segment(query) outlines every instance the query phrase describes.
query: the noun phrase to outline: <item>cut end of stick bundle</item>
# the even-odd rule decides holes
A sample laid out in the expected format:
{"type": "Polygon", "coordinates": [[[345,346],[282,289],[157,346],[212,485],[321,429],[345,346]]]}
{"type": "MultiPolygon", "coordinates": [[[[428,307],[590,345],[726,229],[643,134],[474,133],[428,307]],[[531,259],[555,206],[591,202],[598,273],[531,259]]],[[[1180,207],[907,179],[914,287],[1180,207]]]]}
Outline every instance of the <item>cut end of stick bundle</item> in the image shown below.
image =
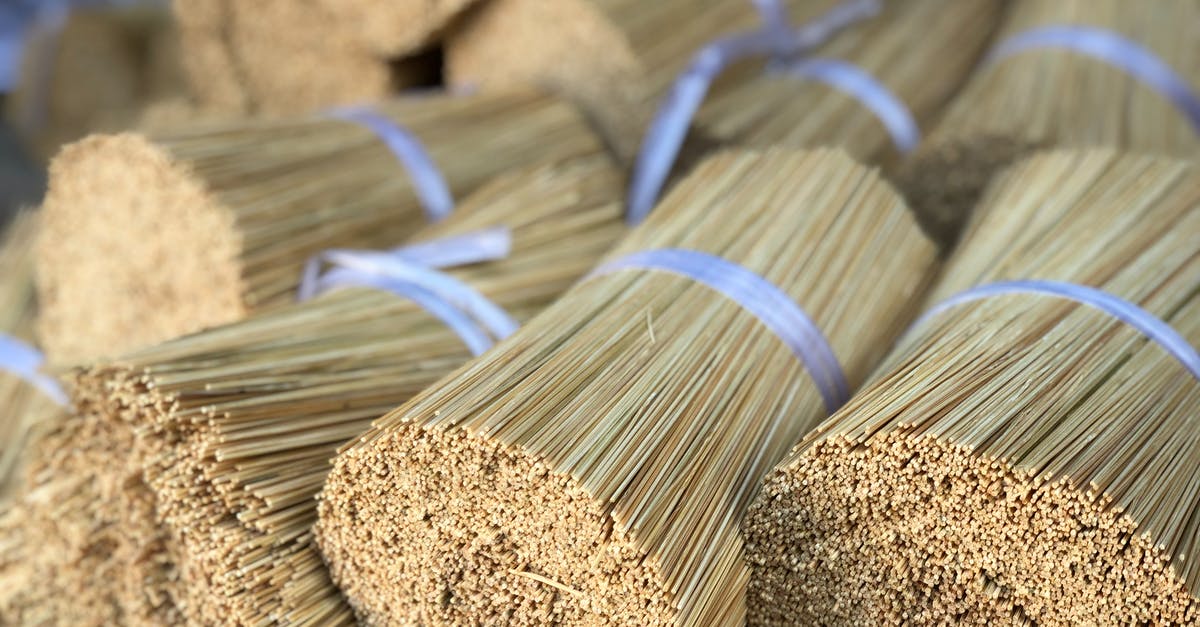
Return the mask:
{"type": "Polygon", "coordinates": [[[1173,571],[1171,559],[1105,498],[1062,481],[1046,483],[1001,461],[982,458],[960,446],[932,437],[912,438],[909,433],[895,432],[860,444],[838,439],[819,442],[795,462],[773,472],[750,511],[745,526],[747,558],[753,570],[747,601],[751,624],[793,624],[799,622],[954,624],[999,624],[1020,620],[1036,623],[1083,624],[1182,624],[1200,618],[1200,605],[1173,571]]]}
{"type": "Polygon", "coordinates": [[[597,621],[618,624],[670,624],[678,614],[647,556],[610,524],[608,504],[593,497],[570,476],[552,469],[534,455],[463,433],[408,424],[387,437],[393,445],[378,449],[366,449],[345,459],[337,483],[323,493],[322,517],[355,522],[322,535],[323,552],[341,570],[370,571],[375,576],[343,578],[346,595],[359,601],[355,610],[367,621],[379,615],[398,622],[459,624],[464,623],[549,624],[597,621]],[[365,491],[419,495],[403,511],[363,504],[357,497],[365,491]],[[373,545],[383,536],[395,550],[380,556],[373,545]],[[451,480],[431,486],[431,472],[451,480]],[[342,482],[354,483],[354,491],[338,490],[342,482]],[[403,448],[404,456],[390,454],[403,448]]]}
{"type": "Polygon", "coordinates": [[[40,317],[39,333],[51,362],[66,363],[145,346],[211,325],[239,319],[247,312],[241,295],[240,240],[233,213],[219,203],[199,179],[146,138],[131,134],[91,137],[66,147],[51,165],[51,184],[44,205],[44,225],[38,249],[40,317]]]}

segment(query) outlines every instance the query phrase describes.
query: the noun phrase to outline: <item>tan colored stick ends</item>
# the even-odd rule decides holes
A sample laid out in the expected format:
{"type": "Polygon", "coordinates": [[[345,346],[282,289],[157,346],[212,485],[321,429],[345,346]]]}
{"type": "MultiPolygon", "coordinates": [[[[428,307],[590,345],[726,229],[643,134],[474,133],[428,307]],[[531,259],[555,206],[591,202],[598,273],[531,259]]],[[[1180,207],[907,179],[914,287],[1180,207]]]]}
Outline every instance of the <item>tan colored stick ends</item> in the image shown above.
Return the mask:
{"type": "MultiPolygon", "coordinates": [[[[166,599],[163,605],[194,623],[257,625],[265,620],[323,625],[352,622],[353,615],[332,583],[310,537],[318,493],[337,448],[368,429],[371,422],[470,358],[470,350],[452,330],[407,300],[382,292],[351,288],[166,343],[76,373],[73,396],[85,424],[99,437],[80,437],[79,447],[101,448],[108,433],[127,438],[129,451],[117,466],[90,464],[97,483],[118,486],[99,498],[121,515],[104,520],[119,540],[109,552],[124,572],[136,573],[139,587],[124,586],[110,594],[122,613],[132,613],[148,599],[166,599]],[[127,512],[140,512],[149,500],[151,525],[127,512]]],[[[621,214],[622,178],[605,153],[505,174],[465,198],[459,212],[417,234],[418,241],[500,226],[511,228],[512,250],[506,258],[447,271],[475,288],[519,320],[527,319],[586,273],[626,230],[621,214]]],[[[51,580],[56,584],[79,574],[68,572],[51,580]]],[[[113,585],[96,580],[97,589],[113,585]]]]}
{"type": "MultiPolygon", "coordinates": [[[[819,392],[798,359],[762,322],[722,294],[675,274],[627,270],[585,280],[501,345],[445,378],[387,416],[337,459],[322,494],[317,540],[336,580],[363,621],[370,623],[526,623],[573,622],[740,624],[744,619],[743,592],[747,577],[736,526],[763,472],[826,413],[819,392]]],[[[716,254],[766,278],[802,307],[827,337],[852,386],[860,381],[897,332],[935,264],[934,252],[897,196],[876,175],[839,152],[730,152],[704,162],[609,257],[670,246],[716,254]]]]}
{"type": "MultiPolygon", "coordinates": [[[[768,478],[745,522],[747,552],[753,568],[748,602],[752,624],[830,623],[987,624],[1194,624],[1200,617],[1197,595],[1200,578],[1200,479],[1196,457],[1200,438],[1200,384],[1175,357],[1130,325],[1097,308],[1049,295],[1020,293],[965,302],[933,315],[910,332],[862,392],[808,438],[768,478]]],[[[1195,346],[1200,342],[1200,177],[1196,166],[1166,159],[1094,151],[1045,153],[1020,162],[994,183],[931,301],[938,302],[975,285],[1021,279],[1066,281],[1090,286],[1133,303],[1165,322],[1195,346]]]]}
{"type": "MultiPolygon", "coordinates": [[[[370,248],[395,245],[427,220],[406,170],[379,137],[355,123],[323,117],[213,125],[154,138],[137,135],[95,136],[66,148],[52,163],[40,257],[39,294],[44,307],[38,330],[55,362],[83,360],[128,351],[293,301],[302,262],[318,250],[338,246],[370,248]]],[[[508,168],[596,152],[599,142],[570,106],[531,91],[464,97],[421,97],[380,106],[379,112],[410,130],[425,146],[454,195],[462,195],[508,168]]]]}
{"type": "MultiPolygon", "coordinates": [[[[1192,157],[1200,153],[1200,133],[1176,105],[1144,81],[1102,60],[1059,46],[1032,48],[983,65],[947,109],[947,113],[900,176],[902,189],[925,224],[943,240],[954,240],[987,182],[1006,165],[1037,148],[1111,147],[1167,156],[1192,157]]],[[[1200,40],[1195,35],[1195,25],[1200,18],[1200,2],[1193,0],[1166,0],[1149,4],[1111,0],[1020,0],[1014,3],[996,39],[997,45],[1031,29],[1064,25],[1106,28],[1150,50],[1184,79],[1195,93],[1200,93],[1200,40]]]]}

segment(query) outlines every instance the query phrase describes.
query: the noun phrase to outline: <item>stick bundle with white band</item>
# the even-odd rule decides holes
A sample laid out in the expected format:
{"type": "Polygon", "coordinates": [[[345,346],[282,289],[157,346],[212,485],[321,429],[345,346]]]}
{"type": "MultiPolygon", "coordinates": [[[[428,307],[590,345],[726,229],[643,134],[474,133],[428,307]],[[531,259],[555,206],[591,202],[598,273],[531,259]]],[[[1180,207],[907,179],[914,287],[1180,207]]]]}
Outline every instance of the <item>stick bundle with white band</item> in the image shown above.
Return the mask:
{"type": "Polygon", "coordinates": [[[737,145],[842,146],[860,160],[889,164],[917,147],[921,137],[920,124],[930,121],[967,77],[991,33],[1002,3],[985,0],[952,3],[930,0],[912,0],[896,3],[844,2],[824,15],[804,21],[789,21],[781,2],[759,2],[764,24],[759,30],[725,38],[698,52],[688,72],[680,75],[673,91],[662,102],[643,139],[630,194],[631,216],[636,217],[651,205],[666,182],[689,125],[702,135],[737,145]],[[705,89],[728,65],[731,76],[722,76],[717,89],[705,100],[705,89]],[[746,70],[759,68],[765,60],[766,72],[751,73],[746,70]],[[920,38],[910,36],[915,31],[923,32],[920,38]]]}
{"type": "Polygon", "coordinates": [[[902,615],[921,623],[1002,623],[1018,618],[1037,624],[1180,624],[1200,612],[1200,474],[1200,259],[1200,168],[1185,162],[1100,151],[1038,154],[1013,166],[987,190],[975,220],[929,301],[935,305],[911,328],[871,381],[840,411],[810,434],[768,478],[745,523],[746,542],[754,570],[750,586],[755,623],[809,620],[871,624],[902,615]]]}
{"type": "MultiPolygon", "coordinates": [[[[507,174],[466,197],[453,215],[422,230],[414,241],[395,251],[329,251],[308,271],[304,294],[327,293],[160,345],[76,373],[73,397],[84,415],[73,423],[74,441],[103,485],[116,486],[91,495],[101,512],[93,521],[67,517],[73,526],[92,530],[93,549],[122,573],[110,582],[90,582],[107,593],[122,615],[148,615],[159,624],[178,614],[192,622],[249,625],[270,621],[324,624],[351,623],[354,616],[332,583],[311,539],[317,494],[336,450],[369,428],[371,422],[488,347],[584,276],[626,230],[621,215],[622,178],[604,154],[507,174]],[[152,506],[142,521],[129,513],[148,501],[152,506]],[[119,537],[115,550],[107,539],[119,537]]],[[[79,572],[69,563],[48,576],[45,587],[66,596],[79,572]]],[[[61,482],[80,481],[81,471],[45,472],[61,482]]]]}
{"type": "Polygon", "coordinates": [[[455,195],[465,194],[506,169],[596,153],[601,145],[580,115],[569,106],[534,91],[465,96],[420,96],[341,113],[358,124],[321,114],[299,119],[249,121],[202,127],[153,138],[136,135],[96,136],[66,148],[52,164],[46,206],[44,245],[39,252],[39,294],[44,309],[39,330],[51,361],[77,361],[115,355],[286,304],[293,299],[302,265],[313,254],[332,247],[372,249],[394,245],[431,219],[445,218],[455,195]]]}
{"type": "Polygon", "coordinates": [[[322,495],[317,538],[336,580],[366,622],[611,622],[617,624],[743,624],[746,574],[736,526],[762,475],[800,436],[841,404],[904,324],[936,263],[933,248],[892,190],[874,172],[836,151],[723,153],[701,163],[594,272],[500,345],[386,416],[337,458],[322,495]]]}
{"type": "MultiPolygon", "coordinates": [[[[581,105],[598,123],[607,140],[624,162],[631,163],[656,108],[702,48],[722,39],[751,32],[784,19],[793,27],[813,20],[844,3],[840,0],[789,0],[756,6],[747,0],[656,0],[652,6],[638,0],[559,0],[549,3],[538,0],[489,0],[464,16],[448,31],[445,45],[445,76],[448,84],[475,85],[485,89],[507,88],[519,83],[545,86],[581,105]]],[[[758,68],[734,68],[715,86],[718,92],[730,84],[756,78],[758,68]]],[[[852,5],[874,0],[851,0],[852,5]]]]}
{"type": "Polygon", "coordinates": [[[1017,0],[1006,17],[990,53],[897,178],[928,230],[946,245],[954,241],[990,178],[1014,161],[1036,149],[1102,147],[1191,159],[1200,149],[1200,38],[1195,36],[1200,4],[1188,0],[1155,3],[1152,11],[1142,4],[1117,0],[1063,2],[1056,0],[1017,0]]]}

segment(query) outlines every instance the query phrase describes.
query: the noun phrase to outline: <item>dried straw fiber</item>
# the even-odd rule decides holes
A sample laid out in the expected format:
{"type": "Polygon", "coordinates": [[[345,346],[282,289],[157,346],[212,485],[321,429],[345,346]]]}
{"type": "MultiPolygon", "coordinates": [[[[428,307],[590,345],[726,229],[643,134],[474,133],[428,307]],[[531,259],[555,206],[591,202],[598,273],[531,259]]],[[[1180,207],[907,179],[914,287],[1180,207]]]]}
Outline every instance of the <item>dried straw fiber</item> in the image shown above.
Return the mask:
{"type": "MultiPolygon", "coordinates": [[[[575,0],[548,4],[536,0],[494,0],[473,12],[447,37],[446,74],[448,82],[497,87],[529,82],[549,86],[577,100],[596,118],[619,153],[629,156],[635,150],[653,109],[698,49],[719,36],[756,27],[761,23],[750,2],[723,0],[645,4],[618,0],[575,0]]],[[[820,48],[819,55],[851,61],[879,79],[909,106],[919,124],[929,121],[964,79],[989,38],[1003,5],[997,1],[898,0],[886,3],[880,15],[853,27],[820,48]],[[915,29],[923,36],[912,38],[915,29]]],[[[762,74],[762,60],[735,65],[715,85],[709,101],[698,116],[699,127],[722,141],[764,146],[773,142],[800,146],[827,143],[847,146],[856,157],[874,160],[888,153],[890,139],[873,114],[852,98],[820,83],[762,74]]],[[[789,2],[792,24],[802,24],[836,5],[832,2],[789,2]]]]}
{"type": "MultiPolygon", "coordinates": [[[[656,103],[698,49],[720,35],[755,28],[762,23],[752,3],[742,0],[662,0],[651,4],[635,0],[490,0],[470,12],[448,32],[445,45],[445,78],[448,84],[473,85],[485,89],[508,88],[515,84],[534,84],[551,89],[578,102],[599,125],[609,143],[622,157],[631,158],[656,103]]],[[[796,22],[814,17],[835,4],[833,0],[813,2],[786,2],[796,22]]]]}
{"type": "MultiPolygon", "coordinates": [[[[772,471],[746,519],[746,547],[753,570],[748,603],[753,624],[827,623],[832,624],[1195,624],[1198,619],[1198,530],[1200,382],[1175,358],[1130,325],[1096,308],[1044,294],[1010,294],[962,303],[928,318],[909,333],[865,388],[772,471]]],[[[1169,324],[1195,346],[1200,336],[1200,171],[1183,161],[1096,151],[1042,153],[1016,164],[985,192],[975,220],[930,301],[938,302],[971,286],[1014,279],[1060,280],[1094,287],[1135,304],[1169,324]]]]}
{"type": "MultiPolygon", "coordinates": [[[[204,126],[154,138],[131,134],[92,137],[68,147],[52,162],[39,257],[39,294],[43,307],[38,329],[52,362],[68,362],[118,354],[293,301],[303,260],[319,250],[336,246],[369,248],[395,245],[426,220],[407,173],[379,137],[357,124],[325,117],[204,126]]],[[[408,128],[422,141],[455,195],[467,193],[494,175],[513,167],[596,152],[599,143],[571,107],[531,91],[464,97],[421,97],[381,106],[380,112],[408,128]]]]}
{"type": "MultiPolygon", "coordinates": [[[[159,614],[175,613],[196,624],[261,624],[265,621],[325,625],[351,622],[353,615],[330,580],[310,537],[318,493],[336,448],[368,429],[371,422],[471,357],[459,337],[409,302],[381,292],[353,288],[170,342],[77,373],[73,397],[80,410],[77,447],[110,453],[82,471],[66,467],[55,474],[86,479],[107,518],[89,522],[94,538],[118,537],[109,555],[141,585],[112,588],[106,602],[131,616],[156,601],[159,614]],[[112,456],[113,447],[134,453],[112,456]]],[[[606,156],[598,155],[504,176],[468,197],[459,213],[419,233],[419,240],[503,225],[512,229],[513,249],[508,259],[450,270],[521,320],[529,317],[586,272],[626,229],[621,218],[621,180],[606,156]]],[[[109,581],[88,578],[63,565],[65,587],[79,577],[104,590],[109,581]]]]}
{"type": "MultiPolygon", "coordinates": [[[[925,225],[942,240],[954,240],[988,180],[1004,166],[1037,148],[1107,146],[1136,152],[1193,158],[1200,154],[1200,132],[1171,101],[1139,79],[1099,59],[1063,48],[1048,47],[1031,49],[982,66],[948,108],[942,120],[899,177],[903,190],[925,225]]],[[[1200,0],[1162,0],[1144,4],[1119,0],[1017,0],[996,39],[998,43],[1031,29],[1056,25],[1081,25],[1109,29],[1152,51],[1200,92],[1200,38],[1195,36],[1200,17],[1200,0]]]]}
{"type": "MultiPolygon", "coordinates": [[[[614,622],[620,624],[740,624],[744,619],[743,594],[748,572],[742,562],[737,523],[760,478],[805,432],[826,415],[818,390],[788,347],[747,311],[718,293],[675,274],[625,271],[585,280],[495,349],[449,375],[376,423],[374,428],[337,458],[322,495],[316,536],[333,575],[362,620],[370,624],[614,622]]],[[[688,248],[722,256],[760,274],[802,305],[830,341],[852,385],[860,381],[900,329],[935,263],[935,252],[894,192],[875,174],[836,151],[800,152],[726,153],[703,162],[609,257],[666,246],[688,248]]]]}
{"type": "MultiPolygon", "coordinates": [[[[990,39],[1004,4],[994,0],[901,0],[885,3],[881,14],[845,31],[815,53],[816,57],[848,61],[873,77],[904,104],[919,128],[927,127],[968,76],[990,39]]],[[[875,114],[858,100],[821,82],[768,74],[754,80],[743,80],[714,94],[698,114],[698,124],[720,140],[745,145],[764,146],[774,144],[798,146],[838,145],[860,160],[873,162],[894,160],[897,155],[893,140],[875,114]]]]}

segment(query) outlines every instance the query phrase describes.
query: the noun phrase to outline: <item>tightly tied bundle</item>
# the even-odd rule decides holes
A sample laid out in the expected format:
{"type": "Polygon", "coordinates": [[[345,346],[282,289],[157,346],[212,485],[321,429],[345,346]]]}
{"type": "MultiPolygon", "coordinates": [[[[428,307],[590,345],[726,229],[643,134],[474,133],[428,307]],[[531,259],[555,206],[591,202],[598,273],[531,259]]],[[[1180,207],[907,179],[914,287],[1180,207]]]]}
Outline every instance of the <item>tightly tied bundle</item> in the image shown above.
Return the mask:
{"type": "Polygon", "coordinates": [[[373,248],[396,245],[424,223],[450,211],[453,195],[464,194],[510,168],[597,152],[600,143],[570,106],[531,91],[474,96],[413,98],[382,105],[372,111],[355,109],[296,119],[250,121],[186,129],[155,138],[138,135],[95,136],[65,148],[52,163],[39,256],[39,294],[44,310],[38,328],[52,362],[70,362],[120,354],[293,301],[304,261],[318,251],[333,247],[373,248]],[[419,168],[402,161],[392,143],[412,137],[422,146],[433,165],[419,168]],[[430,175],[444,185],[428,185],[430,175]]]}
{"type": "Polygon", "coordinates": [[[446,377],[376,423],[372,430],[337,458],[322,494],[317,535],[323,555],[360,619],[370,623],[526,623],[608,621],[626,624],[742,624],[747,575],[737,525],[763,474],[859,382],[901,329],[935,263],[935,252],[895,193],[874,173],[836,151],[726,153],[703,162],[590,276],[496,348],[446,377]]]}
{"type": "Polygon", "coordinates": [[[770,476],[746,519],[747,552],[753,568],[748,603],[753,623],[1068,624],[1189,624],[1198,619],[1200,488],[1197,454],[1200,437],[1200,359],[1192,348],[1200,339],[1200,173],[1189,163],[1100,151],[1042,153],[1014,166],[985,192],[977,217],[929,302],[942,304],[921,319],[856,398],[808,437],[770,476]]]}
{"type": "Polygon", "coordinates": [[[988,181],[1006,165],[1035,149],[1101,147],[1192,159],[1200,153],[1200,38],[1195,37],[1200,8],[1197,0],[1164,0],[1147,4],[1117,0],[1019,0],[1013,4],[991,50],[970,81],[953,100],[938,125],[899,177],[906,196],[929,230],[945,241],[954,241],[988,181]]]}

